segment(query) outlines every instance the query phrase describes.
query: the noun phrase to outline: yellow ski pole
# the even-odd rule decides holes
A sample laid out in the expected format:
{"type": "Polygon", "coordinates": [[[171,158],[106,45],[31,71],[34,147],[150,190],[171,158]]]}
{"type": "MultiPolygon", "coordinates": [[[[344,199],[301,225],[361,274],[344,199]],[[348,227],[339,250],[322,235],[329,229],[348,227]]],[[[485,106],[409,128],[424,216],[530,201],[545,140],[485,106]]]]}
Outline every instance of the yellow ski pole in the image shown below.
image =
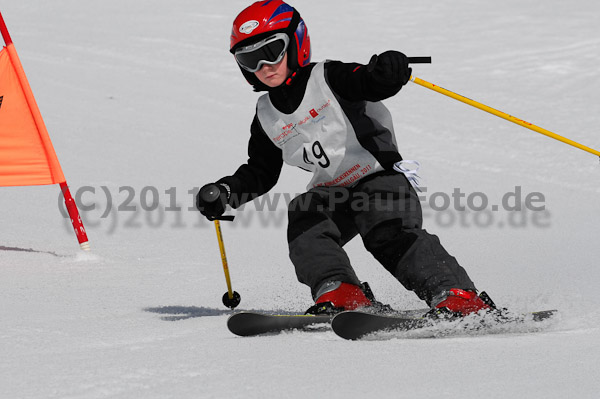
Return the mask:
{"type": "Polygon", "coordinates": [[[414,83],[432,90],[479,109],[529,129],[567,144],[600,157],[600,152],[554,133],[523,120],[470,99],[461,95],[455,93],[436,85],[423,80],[415,76],[411,76],[410,80],[414,83]]]}
{"type": "MultiPolygon", "coordinates": [[[[227,259],[220,224],[220,220],[227,220],[232,221],[234,216],[222,216],[219,218],[215,218],[214,221],[222,262],[224,272],[228,291],[222,296],[222,301],[225,306],[233,309],[238,306],[241,300],[240,294],[232,289],[231,279],[230,277],[227,259]]],[[[220,199],[220,191],[216,185],[209,185],[200,190],[200,196],[207,202],[214,202],[220,199]]]]}
{"type": "Polygon", "coordinates": [[[240,295],[235,291],[233,291],[229,272],[227,259],[220,225],[220,221],[218,219],[213,221],[215,226],[223,267],[228,290],[223,296],[223,304],[228,307],[232,309],[236,307],[240,303],[241,299],[240,295]]]}

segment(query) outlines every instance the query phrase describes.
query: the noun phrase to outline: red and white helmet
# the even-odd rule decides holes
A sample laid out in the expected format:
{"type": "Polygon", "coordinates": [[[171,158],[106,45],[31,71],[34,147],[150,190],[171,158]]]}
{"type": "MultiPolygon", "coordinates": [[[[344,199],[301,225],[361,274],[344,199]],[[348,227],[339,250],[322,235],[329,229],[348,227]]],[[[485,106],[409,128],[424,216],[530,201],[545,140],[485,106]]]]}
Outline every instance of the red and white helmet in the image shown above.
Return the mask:
{"type": "MultiPolygon", "coordinates": [[[[267,0],[255,2],[240,13],[233,22],[230,44],[230,51],[233,55],[237,49],[250,45],[267,38],[274,34],[282,32],[288,35],[289,43],[287,51],[289,68],[294,71],[310,63],[311,56],[310,39],[305,23],[296,9],[281,0],[267,0]]],[[[254,74],[241,69],[247,80],[257,88],[263,88],[254,74]]]]}

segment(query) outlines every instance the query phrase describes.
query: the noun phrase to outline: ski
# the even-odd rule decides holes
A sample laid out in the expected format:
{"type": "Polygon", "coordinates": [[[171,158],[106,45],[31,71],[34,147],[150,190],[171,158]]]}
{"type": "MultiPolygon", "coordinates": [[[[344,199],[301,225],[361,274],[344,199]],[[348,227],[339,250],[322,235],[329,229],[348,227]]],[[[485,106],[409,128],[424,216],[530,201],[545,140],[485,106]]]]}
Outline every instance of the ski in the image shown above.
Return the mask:
{"type": "Polygon", "coordinates": [[[333,315],[317,315],[295,314],[274,314],[245,311],[232,314],[227,321],[227,328],[234,334],[241,336],[252,336],[264,334],[275,333],[291,330],[311,330],[318,329],[319,325],[323,325],[329,329],[329,323],[331,322],[333,315]]]}
{"type": "MultiPolygon", "coordinates": [[[[275,313],[247,311],[241,311],[230,316],[227,321],[228,329],[233,333],[239,336],[252,336],[264,334],[273,334],[291,330],[312,331],[317,331],[330,330],[330,324],[335,314],[330,314],[318,315],[298,313],[275,313]]],[[[399,311],[393,314],[398,316],[411,317],[417,317],[424,314],[428,309],[415,309],[417,310],[399,311]]]]}
{"type": "MultiPolygon", "coordinates": [[[[459,319],[438,319],[422,316],[410,317],[403,314],[399,315],[387,315],[370,313],[359,311],[346,311],[338,314],[332,320],[331,327],[336,334],[344,339],[355,340],[363,338],[372,334],[397,331],[398,332],[422,329],[428,327],[433,327],[446,321],[454,324],[448,326],[458,327],[463,320],[459,319]]],[[[548,310],[535,312],[525,315],[520,315],[517,317],[512,317],[488,315],[489,316],[483,315],[481,319],[477,320],[475,324],[463,324],[462,327],[475,330],[493,326],[522,323],[528,319],[537,322],[548,319],[556,313],[556,310],[548,310]]],[[[470,323],[474,319],[469,319],[470,323]]]]}

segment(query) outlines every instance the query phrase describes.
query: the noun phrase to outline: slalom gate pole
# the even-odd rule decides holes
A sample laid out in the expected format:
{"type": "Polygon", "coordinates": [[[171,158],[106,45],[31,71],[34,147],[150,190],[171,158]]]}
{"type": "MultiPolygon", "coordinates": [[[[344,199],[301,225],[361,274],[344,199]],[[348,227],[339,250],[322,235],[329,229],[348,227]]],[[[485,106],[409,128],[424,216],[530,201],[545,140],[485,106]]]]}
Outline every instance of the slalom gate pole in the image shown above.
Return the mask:
{"type": "Polygon", "coordinates": [[[7,46],[12,43],[12,40],[9,33],[1,13],[0,14],[0,32],[4,41],[7,46]]]}
{"type": "Polygon", "coordinates": [[[91,250],[89,242],[86,231],[84,227],[77,207],[74,199],[73,199],[67,184],[64,182],[59,183],[64,199],[67,211],[71,220],[72,225],[81,249],[85,251],[89,251],[91,250]]]}
{"type": "Polygon", "coordinates": [[[411,76],[410,80],[414,83],[432,90],[479,109],[492,114],[496,116],[524,127],[582,150],[600,157],[600,152],[569,139],[537,126],[533,124],[500,111],[455,93],[436,85],[423,80],[415,76],[411,76]]]}
{"type": "Polygon", "coordinates": [[[0,32],[5,44],[10,58],[18,78],[23,90],[24,95],[32,116],[48,155],[48,146],[54,157],[54,166],[52,170],[53,179],[58,183],[60,187],[65,200],[65,204],[81,249],[85,251],[90,251],[90,247],[87,235],[75,202],[72,197],[57,159],[36,101],[19,58],[17,54],[7,27],[1,13],[0,14],[0,32]]]}

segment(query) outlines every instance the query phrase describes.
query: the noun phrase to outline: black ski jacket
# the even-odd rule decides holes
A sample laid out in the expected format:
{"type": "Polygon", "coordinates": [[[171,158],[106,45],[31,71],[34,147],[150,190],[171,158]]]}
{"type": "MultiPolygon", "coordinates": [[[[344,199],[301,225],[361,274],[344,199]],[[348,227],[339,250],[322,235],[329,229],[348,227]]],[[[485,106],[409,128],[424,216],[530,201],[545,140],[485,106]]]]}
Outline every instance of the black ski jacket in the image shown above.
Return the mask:
{"type": "MultiPolygon", "coordinates": [[[[225,183],[230,187],[231,193],[228,204],[235,208],[269,191],[277,182],[283,165],[282,152],[277,148],[266,134],[261,126],[256,114],[250,128],[251,134],[248,147],[248,161],[239,167],[233,175],[222,178],[216,183],[225,183]]],[[[338,61],[327,61],[325,65],[326,79],[334,93],[349,102],[380,101],[395,95],[407,81],[406,72],[410,77],[410,70],[405,62],[405,74],[391,74],[389,68],[386,70],[385,65],[381,68],[354,63],[345,63],[338,61]]],[[[289,80],[280,86],[269,90],[270,101],[282,113],[292,113],[299,106],[303,98],[309,77],[315,64],[313,63],[296,71],[289,80]]],[[[382,165],[387,169],[391,169],[394,162],[402,160],[401,155],[396,152],[386,156],[388,160],[382,165]]]]}

